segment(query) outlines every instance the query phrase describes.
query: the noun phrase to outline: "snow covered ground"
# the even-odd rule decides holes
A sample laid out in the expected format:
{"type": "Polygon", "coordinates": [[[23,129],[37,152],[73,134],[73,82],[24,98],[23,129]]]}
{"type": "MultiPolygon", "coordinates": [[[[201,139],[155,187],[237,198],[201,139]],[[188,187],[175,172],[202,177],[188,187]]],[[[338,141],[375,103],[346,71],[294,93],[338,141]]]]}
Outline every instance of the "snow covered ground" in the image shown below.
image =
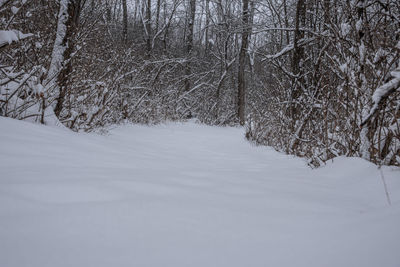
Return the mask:
{"type": "Polygon", "coordinates": [[[264,267],[268,266],[325,267],[400,267],[400,169],[385,167],[383,171],[390,192],[392,207],[387,204],[380,172],[374,165],[357,158],[340,158],[317,170],[308,169],[303,160],[278,153],[269,148],[252,146],[243,138],[243,129],[210,127],[192,123],[163,125],[154,127],[136,126],[122,126],[111,131],[109,135],[80,134],[0,117],[0,266],[5,267],[143,267],[147,266],[158,267],[264,267]]]}

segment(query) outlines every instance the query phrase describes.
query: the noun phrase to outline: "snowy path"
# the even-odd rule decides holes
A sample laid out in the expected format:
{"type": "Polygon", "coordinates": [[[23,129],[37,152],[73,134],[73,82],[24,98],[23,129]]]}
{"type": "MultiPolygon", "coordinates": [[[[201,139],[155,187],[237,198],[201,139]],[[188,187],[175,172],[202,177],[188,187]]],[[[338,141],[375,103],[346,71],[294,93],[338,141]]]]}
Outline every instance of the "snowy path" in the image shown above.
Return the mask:
{"type": "Polygon", "coordinates": [[[387,205],[379,172],[373,165],[362,160],[340,158],[318,170],[310,170],[302,160],[281,154],[264,147],[254,147],[244,140],[242,129],[209,127],[188,123],[153,127],[127,126],[112,130],[110,135],[78,134],[0,117],[0,266],[5,267],[167,267],[264,267],[268,266],[325,267],[396,267],[400,266],[400,169],[383,168],[394,205],[387,205]]]}

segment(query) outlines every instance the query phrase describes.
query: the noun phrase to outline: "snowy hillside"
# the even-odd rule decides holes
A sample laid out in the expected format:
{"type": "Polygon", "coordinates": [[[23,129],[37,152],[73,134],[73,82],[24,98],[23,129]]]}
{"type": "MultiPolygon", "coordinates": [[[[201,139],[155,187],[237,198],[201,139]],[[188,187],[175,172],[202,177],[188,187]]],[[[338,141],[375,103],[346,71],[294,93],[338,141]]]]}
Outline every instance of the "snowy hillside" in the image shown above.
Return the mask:
{"type": "Polygon", "coordinates": [[[192,123],[163,125],[154,127],[136,126],[125,126],[114,129],[106,136],[91,134],[76,134],[63,129],[52,128],[0,117],[0,266],[9,267],[146,267],[263,267],[267,266],[326,267],[396,267],[400,266],[400,169],[384,167],[383,171],[393,206],[388,206],[380,172],[373,164],[354,158],[339,158],[320,169],[312,170],[300,159],[278,153],[269,148],[252,146],[243,138],[243,129],[210,127],[192,123]]]}

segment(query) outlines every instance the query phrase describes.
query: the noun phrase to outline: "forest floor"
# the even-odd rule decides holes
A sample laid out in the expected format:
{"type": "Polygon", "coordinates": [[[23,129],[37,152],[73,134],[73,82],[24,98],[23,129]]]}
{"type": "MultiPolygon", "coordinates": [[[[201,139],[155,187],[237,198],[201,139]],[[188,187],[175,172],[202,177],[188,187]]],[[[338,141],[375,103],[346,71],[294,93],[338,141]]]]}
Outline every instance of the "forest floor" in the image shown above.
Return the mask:
{"type": "Polygon", "coordinates": [[[400,168],[384,167],[382,171],[390,194],[392,205],[388,205],[380,171],[374,165],[358,158],[339,158],[316,170],[309,169],[304,160],[279,153],[268,147],[256,147],[245,140],[243,129],[205,126],[193,123],[173,123],[156,126],[118,126],[106,135],[75,133],[59,128],[53,128],[0,117],[0,267],[146,267],[264,267],[268,266],[325,267],[396,267],[400,266],[400,168]]]}

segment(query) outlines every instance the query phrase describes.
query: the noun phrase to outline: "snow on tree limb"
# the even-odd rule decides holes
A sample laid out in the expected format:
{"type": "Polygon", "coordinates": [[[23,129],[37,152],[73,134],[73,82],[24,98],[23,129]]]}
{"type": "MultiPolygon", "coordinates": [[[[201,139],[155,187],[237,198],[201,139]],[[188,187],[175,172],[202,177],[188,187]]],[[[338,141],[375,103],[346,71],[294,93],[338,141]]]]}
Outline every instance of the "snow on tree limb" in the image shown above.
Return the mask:
{"type": "Polygon", "coordinates": [[[0,8],[1,8],[7,4],[13,1],[14,0],[0,0],[0,8]]]}
{"type": "Polygon", "coordinates": [[[17,30],[0,30],[0,49],[7,46],[22,40],[33,36],[33,34],[27,33],[29,34],[25,34],[17,30]]]}
{"type": "Polygon", "coordinates": [[[367,117],[363,120],[360,126],[362,127],[362,126],[366,125],[379,110],[379,109],[381,105],[386,99],[389,95],[393,93],[400,88],[400,68],[399,68],[392,72],[391,73],[393,79],[376,89],[372,97],[373,102],[373,106],[370,111],[370,112],[367,117]]]}
{"type": "Polygon", "coordinates": [[[65,40],[67,29],[66,25],[68,18],[68,5],[70,4],[70,0],[60,0],[60,6],[58,18],[56,38],[54,44],[52,53],[51,62],[49,69],[46,83],[51,82],[59,71],[61,70],[64,59],[64,53],[67,48],[67,43],[66,45],[65,40]]]}
{"type": "MultiPolygon", "coordinates": [[[[294,48],[294,44],[292,43],[290,44],[289,44],[278,52],[278,53],[271,55],[266,55],[264,58],[264,60],[269,59],[276,59],[291,52],[294,48]]],[[[297,45],[300,46],[305,46],[311,43],[317,39],[314,37],[310,38],[304,39],[299,40],[297,45]]]]}

